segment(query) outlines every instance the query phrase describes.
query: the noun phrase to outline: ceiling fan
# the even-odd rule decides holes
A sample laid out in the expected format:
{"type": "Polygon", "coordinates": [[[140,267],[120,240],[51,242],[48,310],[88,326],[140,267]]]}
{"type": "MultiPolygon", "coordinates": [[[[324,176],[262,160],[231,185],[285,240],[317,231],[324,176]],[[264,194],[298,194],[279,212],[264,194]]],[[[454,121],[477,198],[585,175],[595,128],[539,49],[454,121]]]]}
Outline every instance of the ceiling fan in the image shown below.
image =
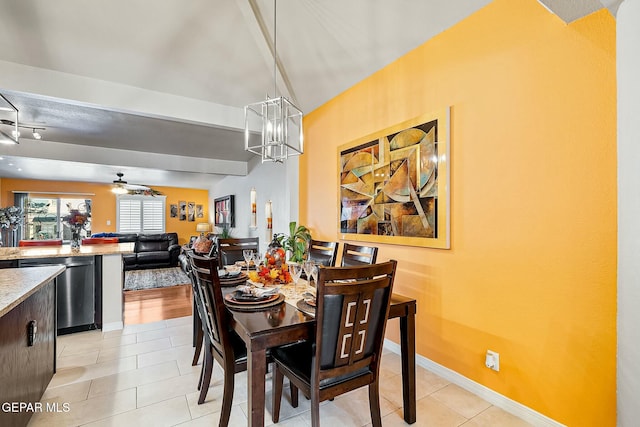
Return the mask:
{"type": "Polygon", "coordinates": [[[128,184],[126,180],[125,182],[122,178],[124,174],[121,171],[116,174],[118,177],[118,179],[113,181],[113,186],[111,191],[116,194],[126,194],[131,191],[151,191],[150,187],[142,185],[132,184],[128,184]]]}

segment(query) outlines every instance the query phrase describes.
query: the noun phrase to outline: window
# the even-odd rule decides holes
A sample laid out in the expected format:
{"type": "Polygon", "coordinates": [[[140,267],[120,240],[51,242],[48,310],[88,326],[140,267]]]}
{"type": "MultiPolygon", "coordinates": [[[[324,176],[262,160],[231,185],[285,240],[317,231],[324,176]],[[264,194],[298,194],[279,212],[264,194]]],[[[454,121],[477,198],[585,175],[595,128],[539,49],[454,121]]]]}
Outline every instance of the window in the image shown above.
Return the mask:
{"type": "Polygon", "coordinates": [[[166,196],[121,195],[117,197],[117,231],[121,233],[163,233],[165,230],[165,210],[166,196]]]}
{"type": "Polygon", "coordinates": [[[62,239],[67,242],[71,237],[71,231],[68,225],[63,222],[62,218],[70,213],[70,209],[77,209],[81,212],[89,214],[88,222],[81,231],[81,237],[91,236],[91,199],[69,198],[52,198],[32,196],[28,195],[25,201],[25,226],[22,239],[62,239]]]}

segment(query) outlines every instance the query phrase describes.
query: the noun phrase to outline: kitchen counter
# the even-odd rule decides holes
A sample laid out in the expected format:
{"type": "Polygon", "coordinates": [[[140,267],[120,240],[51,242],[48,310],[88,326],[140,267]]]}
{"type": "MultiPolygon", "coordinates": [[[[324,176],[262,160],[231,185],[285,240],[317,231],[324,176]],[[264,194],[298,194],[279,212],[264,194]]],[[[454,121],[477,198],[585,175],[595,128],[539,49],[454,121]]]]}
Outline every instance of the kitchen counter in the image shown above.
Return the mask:
{"type": "Polygon", "coordinates": [[[31,247],[0,247],[0,260],[13,260],[35,258],[60,257],[73,256],[90,256],[103,255],[124,254],[133,253],[134,249],[134,243],[116,243],[112,244],[81,245],[79,251],[72,251],[70,245],[31,247]]]}
{"type": "Polygon", "coordinates": [[[3,404],[3,409],[0,413],[0,425],[8,427],[22,427],[27,425],[34,411],[26,410],[8,410],[7,404],[32,405],[40,401],[56,370],[56,278],[65,272],[65,266],[50,266],[9,269],[0,269],[0,362],[0,376],[3,384],[0,388],[0,400],[3,404]]]}
{"type": "MultiPolygon", "coordinates": [[[[96,283],[102,282],[101,289],[95,290],[96,324],[104,331],[123,329],[122,309],[123,305],[123,283],[124,279],[122,254],[133,253],[135,243],[82,245],[78,251],[72,251],[69,245],[37,247],[18,247],[0,248],[0,264],[4,267],[11,267],[32,268],[27,266],[42,261],[42,264],[47,264],[47,259],[50,259],[49,265],[57,259],[69,259],[77,257],[94,258],[96,283]]],[[[12,281],[10,278],[0,282],[0,308],[5,304],[3,294],[3,283],[12,281]]],[[[13,270],[9,268],[0,270],[0,277],[6,277],[4,272],[13,270]]],[[[69,275],[69,271],[63,271],[65,276],[69,275]]],[[[6,301],[7,306],[10,301],[6,301]]]]}
{"type": "Polygon", "coordinates": [[[65,270],[65,267],[59,266],[46,266],[42,267],[35,267],[15,269],[4,269],[0,270],[0,318],[24,301],[30,296],[38,291],[40,288],[48,283],[65,270]]]}

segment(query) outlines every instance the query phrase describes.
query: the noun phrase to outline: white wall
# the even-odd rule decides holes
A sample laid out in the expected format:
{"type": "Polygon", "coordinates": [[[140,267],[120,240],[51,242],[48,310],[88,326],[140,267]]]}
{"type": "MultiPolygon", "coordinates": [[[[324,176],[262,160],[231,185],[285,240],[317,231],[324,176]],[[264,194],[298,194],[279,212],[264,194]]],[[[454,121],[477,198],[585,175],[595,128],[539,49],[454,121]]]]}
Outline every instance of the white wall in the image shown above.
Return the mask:
{"type": "Polygon", "coordinates": [[[269,242],[266,235],[265,205],[268,200],[272,200],[273,218],[273,233],[288,233],[289,221],[297,221],[298,209],[298,157],[289,158],[285,163],[267,163],[261,164],[257,156],[249,165],[249,173],[245,177],[233,176],[226,177],[209,189],[210,207],[210,212],[214,211],[213,203],[215,198],[228,195],[234,195],[235,201],[235,227],[232,231],[232,236],[237,238],[258,236],[260,240],[261,253],[265,251],[269,242]],[[252,188],[256,188],[257,198],[257,229],[250,229],[250,192],[252,188]]]}
{"type": "Polygon", "coordinates": [[[618,143],[618,345],[617,378],[618,426],[625,427],[637,426],[640,418],[640,406],[637,401],[640,394],[640,324],[640,128],[637,123],[640,112],[640,29],[640,1],[626,0],[620,7],[617,14],[618,143]]]}

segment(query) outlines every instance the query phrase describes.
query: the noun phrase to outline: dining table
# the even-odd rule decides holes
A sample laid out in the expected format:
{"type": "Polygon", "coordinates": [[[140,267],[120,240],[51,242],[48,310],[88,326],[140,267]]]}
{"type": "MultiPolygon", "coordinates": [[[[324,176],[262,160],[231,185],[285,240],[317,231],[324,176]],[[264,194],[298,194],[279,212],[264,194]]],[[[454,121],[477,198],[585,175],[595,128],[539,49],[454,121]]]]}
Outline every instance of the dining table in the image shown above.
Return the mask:
{"type": "MultiPolygon", "coordinates": [[[[314,292],[315,288],[311,287],[306,281],[301,279],[297,286],[292,284],[282,285],[278,291],[284,296],[284,302],[268,307],[256,307],[255,309],[227,304],[231,326],[245,343],[247,348],[248,422],[249,427],[264,426],[265,408],[265,377],[267,370],[267,349],[307,339],[313,339],[315,328],[315,319],[313,311],[298,309],[298,303],[305,292],[314,292]]],[[[415,338],[416,300],[402,295],[392,294],[388,319],[399,318],[403,400],[403,412],[405,423],[412,424],[416,422],[415,338]]],[[[223,292],[230,292],[234,288],[223,288],[223,292]]]]}

